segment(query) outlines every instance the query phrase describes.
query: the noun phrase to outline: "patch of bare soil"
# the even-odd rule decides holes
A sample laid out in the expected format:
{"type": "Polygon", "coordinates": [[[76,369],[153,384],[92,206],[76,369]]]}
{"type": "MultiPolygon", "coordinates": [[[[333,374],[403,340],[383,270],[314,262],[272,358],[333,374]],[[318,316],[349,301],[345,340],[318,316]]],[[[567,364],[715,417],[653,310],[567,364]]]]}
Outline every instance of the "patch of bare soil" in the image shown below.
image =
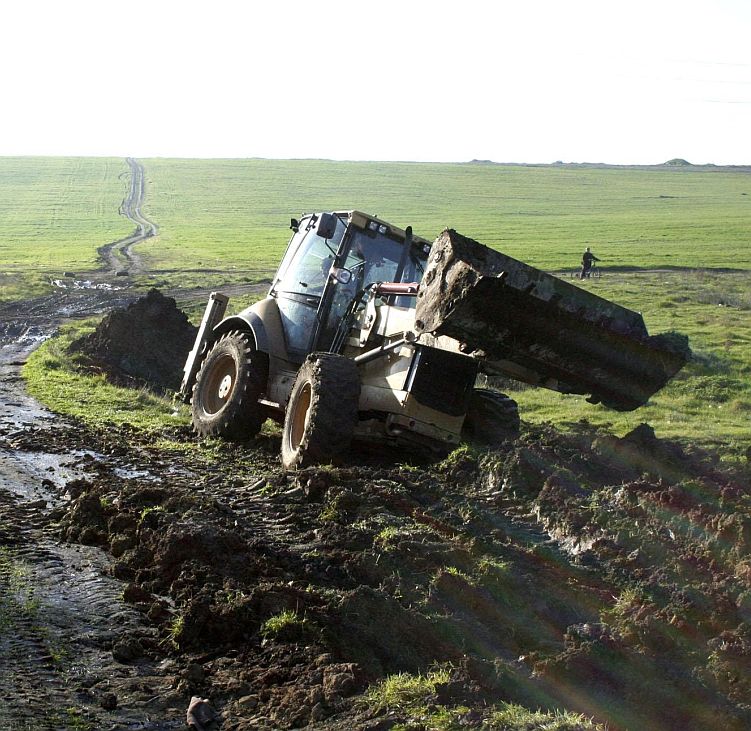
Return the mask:
{"type": "MultiPolygon", "coordinates": [[[[488,703],[505,699],[529,706],[581,710],[619,729],[749,728],[751,541],[747,469],[722,467],[710,456],[655,439],[647,426],[621,440],[583,426],[569,436],[550,428],[528,429],[518,443],[484,455],[467,452],[434,466],[395,466],[362,452],[347,466],[284,474],[276,467],[277,440],[269,437],[247,446],[221,446],[214,466],[163,454],[129,431],[68,434],[50,449],[71,450],[81,438],[103,458],[80,457],[90,475],[68,485],[69,502],[55,513],[58,535],[66,542],[100,546],[114,557],[111,574],[124,583],[124,599],[141,614],[146,630],[126,637],[118,658],[127,665],[145,658],[170,668],[168,685],[186,708],[192,695],[208,699],[224,729],[316,727],[325,728],[388,728],[401,719],[398,712],[384,717],[357,702],[367,685],[395,672],[426,672],[435,662],[451,662],[456,676],[436,705],[470,705],[480,723],[488,703]]],[[[18,436],[15,448],[25,450],[26,440],[18,436]]]]}

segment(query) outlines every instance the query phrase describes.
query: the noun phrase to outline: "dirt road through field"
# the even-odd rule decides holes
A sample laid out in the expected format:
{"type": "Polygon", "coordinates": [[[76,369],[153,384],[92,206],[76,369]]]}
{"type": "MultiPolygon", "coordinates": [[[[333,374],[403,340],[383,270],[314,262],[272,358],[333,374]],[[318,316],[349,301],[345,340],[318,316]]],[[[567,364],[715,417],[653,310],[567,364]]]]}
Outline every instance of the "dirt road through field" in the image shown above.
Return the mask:
{"type": "MultiPolygon", "coordinates": [[[[142,294],[129,286],[127,278],[115,276],[125,265],[130,273],[145,272],[139,257],[132,250],[133,245],[156,236],[159,228],[142,214],[145,170],[136,160],[128,159],[131,180],[120,210],[136,225],[133,235],[99,249],[108,270],[97,273],[80,273],[75,282],[66,281],[50,294],[27,301],[0,303],[0,653],[4,660],[0,665],[0,727],[12,729],[170,729],[183,727],[187,702],[183,691],[175,695],[175,670],[170,662],[149,660],[155,653],[146,649],[161,642],[152,623],[122,599],[126,584],[112,576],[112,558],[99,547],[61,541],[57,525],[61,513],[87,481],[98,477],[114,487],[149,471],[140,452],[122,449],[123,437],[102,442],[72,422],[51,413],[26,394],[20,371],[30,352],[67,320],[84,318],[132,303],[142,294]]],[[[208,289],[174,293],[184,302],[206,301],[208,289]]],[[[236,287],[237,293],[263,289],[263,284],[236,287]]],[[[158,472],[148,476],[147,482],[160,480],[158,472]]]]}
{"type": "Polygon", "coordinates": [[[128,189],[120,207],[120,213],[131,221],[135,226],[135,231],[128,237],[106,244],[99,249],[99,255],[106,262],[111,274],[134,274],[143,272],[142,260],[133,249],[135,245],[158,235],[159,231],[158,226],[146,217],[142,211],[145,195],[145,175],[143,165],[133,158],[127,158],[127,162],[130,169],[128,189]]]}
{"type": "MultiPolygon", "coordinates": [[[[123,647],[144,632],[142,617],[122,601],[123,584],[109,575],[110,560],[100,548],[61,543],[55,530],[56,511],[70,500],[69,486],[87,478],[105,456],[88,449],[87,438],[75,438],[76,426],[47,411],[25,393],[20,371],[29,353],[64,320],[89,316],[131,302],[138,294],[121,288],[119,280],[109,288],[100,276],[93,287],[67,288],[33,300],[0,304],[0,655],[4,658],[0,666],[0,727],[9,729],[120,728],[176,728],[176,724],[145,723],[156,717],[148,702],[162,706],[169,690],[162,687],[164,672],[143,661],[133,668],[123,664],[123,647]]],[[[126,261],[131,268],[140,268],[129,247],[157,233],[157,227],[140,214],[144,189],[142,165],[130,159],[131,181],[121,212],[136,223],[136,232],[126,239],[107,245],[100,250],[111,269],[119,269],[126,261]]]]}
{"type": "MultiPolygon", "coordinates": [[[[19,370],[35,340],[11,343],[6,340],[0,348],[0,654],[4,660],[0,666],[0,727],[10,729],[143,728],[149,709],[138,707],[157,695],[161,703],[168,693],[161,686],[163,674],[146,662],[132,668],[116,660],[118,642],[125,645],[143,632],[141,616],[122,601],[123,584],[108,575],[109,558],[98,548],[61,543],[54,527],[56,511],[70,499],[71,485],[86,478],[104,457],[86,449],[82,439],[75,448],[62,437],[75,431],[75,426],[45,410],[24,393],[19,370]]],[[[171,725],[151,724],[148,728],[175,728],[171,725]]]]}

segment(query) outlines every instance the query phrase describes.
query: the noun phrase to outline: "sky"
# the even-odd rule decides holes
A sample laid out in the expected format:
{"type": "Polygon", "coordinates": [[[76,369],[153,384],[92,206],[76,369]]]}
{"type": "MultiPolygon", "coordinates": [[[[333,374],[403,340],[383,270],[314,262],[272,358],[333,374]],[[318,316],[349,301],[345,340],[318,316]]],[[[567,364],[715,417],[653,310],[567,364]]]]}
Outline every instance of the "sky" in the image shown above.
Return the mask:
{"type": "Polygon", "coordinates": [[[3,71],[0,116],[0,155],[77,155],[159,157],[322,158],[344,160],[465,161],[475,159],[522,163],[601,162],[616,164],[658,164],[677,157],[696,164],[751,164],[751,0],[465,0],[458,2],[411,0],[244,0],[120,0],[24,0],[0,5],[0,61],[3,71]]]}

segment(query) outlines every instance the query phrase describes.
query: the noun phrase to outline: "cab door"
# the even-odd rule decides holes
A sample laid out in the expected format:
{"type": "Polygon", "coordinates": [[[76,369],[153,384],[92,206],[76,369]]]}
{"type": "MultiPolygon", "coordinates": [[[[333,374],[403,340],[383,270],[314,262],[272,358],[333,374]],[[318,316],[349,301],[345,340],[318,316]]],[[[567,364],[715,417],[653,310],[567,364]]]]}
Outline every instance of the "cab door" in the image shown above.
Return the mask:
{"type": "Polygon", "coordinates": [[[329,238],[319,235],[318,217],[313,216],[303,219],[289,246],[270,294],[277,299],[288,353],[292,359],[301,362],[311,350],[313,337],[317,327],[317,315],[324,291],[329,279],[329,273],[346,227],[339,218],[335,217],[335,228],[325,231],[329,238]]]}

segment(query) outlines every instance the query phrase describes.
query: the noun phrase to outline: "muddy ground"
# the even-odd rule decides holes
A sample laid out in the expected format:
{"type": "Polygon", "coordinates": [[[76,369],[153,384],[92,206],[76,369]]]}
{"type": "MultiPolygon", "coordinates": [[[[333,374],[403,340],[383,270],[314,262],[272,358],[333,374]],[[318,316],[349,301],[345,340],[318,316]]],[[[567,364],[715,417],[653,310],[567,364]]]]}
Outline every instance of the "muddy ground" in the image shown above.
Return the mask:
{"type": "Polygon", "coordinates": [[[206,727],[238,730],[259,728],[388,729],[401,722],[414,729],[435,727],[404,710],[363,701],[368,688],[395,672],[425,673],[438,664],[449,664],[452,676],[428,702],[428,710],[455,709],[455,727],[482,727],[495,702],[510,701],[529,707],[582,711],[616,729],[751,729],[751,468],[721,463],[710,453],[657,439],[647,425],[620,439],[581,423],[565,433],[554,428],[524,426],[520,440],[489,450],[460,449],[442,463],[417,462],[409,454],[355,451],[345,465],[284,474],[278,464],[279,439],[272,431],[250,444],[198,443],[189,429],[176,427],[164,435],[196,448],[183,453],[161,449],[154,438],[125,427],[96,430],[49,414],[25,396],[18,371],[36,335],[9,324],[0,358],[0,645],[2,654],[0,724],[5,728],[180,729],[192,697],[204,698],[215,719],[206,727]]]}

